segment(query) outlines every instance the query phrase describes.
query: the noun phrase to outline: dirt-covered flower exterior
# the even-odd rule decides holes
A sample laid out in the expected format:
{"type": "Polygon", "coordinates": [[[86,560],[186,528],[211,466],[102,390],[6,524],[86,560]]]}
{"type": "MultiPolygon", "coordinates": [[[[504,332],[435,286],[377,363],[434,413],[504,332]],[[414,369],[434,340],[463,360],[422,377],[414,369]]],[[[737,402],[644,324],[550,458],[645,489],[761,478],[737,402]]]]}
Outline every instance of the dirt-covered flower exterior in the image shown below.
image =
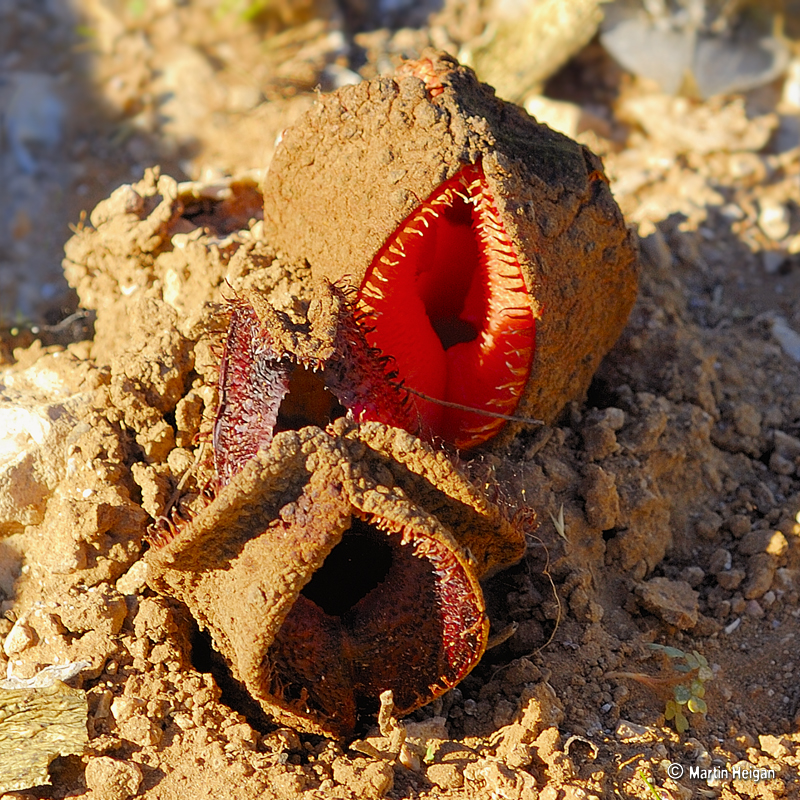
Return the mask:
{"type": "Polygon", "coordinates": [[[304,730],[331,735],[350,735],[364,716],[377,710],[380,694],[390,688],[401,714],[423,705],[459,682],[478,662],[486,646],[488,621],[479,580],[521,559],[525,549],[524,531],[448,454],[407,431],[419,427],[406,395],[394,380],[387,361],[368,345],[345,293],[336,285],[320,284],[304,314],[277,310],[255,291],[234,301],[222,352],[212,441],[215,478],[208,484],[209,504],[189,523],[165,520],[151,532],[150,585],[185,604],[253,698],[279,721],[304,730]]]}
{"type": "Polygon", "coordinates": [[[610,191],[599,159],[583,146],[537,122],[520,109],[495,97],[493,90],[448,56],[436,54],[401,66],[396,75],[346,87],[322,97],[297,125],[286,131],[265,181],[265,233],[269,241],[291,258],[307,260],[317,281],[349,280],[358,290],[358,306],[369,343],[395,360],[400,379],[413,394],[415,407],[429,430],[463,449],[492,440],[500,444],[518,425],[458,407],[553,420],[567,402],[584,394],[600,361],[620,335],[636,296],[638,268],[635,244],[610,191]]]}
{"type": "Polygon", "coordinates": [[[350,736],[363,718],[377,711],[380,693],[391,688],[399,714],[407,713],[440,695],[459,682],[477,664],[486,646],[489,626],[479,579],[518,560],[524,552],[524,535],[447,457],[407,432],[378,423],[355,424],[340,418],[326,432],[312,426],[276,434],[268,448],[253,457],[222,487],[214,501],[164,545],[148,552],[150,586],[183,602],[229,664],[233,675],[270,716],[297,729],[333,736],[350,736]]]}

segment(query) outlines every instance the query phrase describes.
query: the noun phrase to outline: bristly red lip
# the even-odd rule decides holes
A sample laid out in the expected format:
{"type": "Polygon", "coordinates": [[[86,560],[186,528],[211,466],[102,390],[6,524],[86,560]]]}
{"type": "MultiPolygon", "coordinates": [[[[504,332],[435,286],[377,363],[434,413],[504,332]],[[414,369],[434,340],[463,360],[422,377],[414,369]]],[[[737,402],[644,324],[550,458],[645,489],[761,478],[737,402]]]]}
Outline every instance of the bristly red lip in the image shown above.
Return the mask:
{"type": "MultiPolygon", "coordinates": [[[[408,389],[438,400],[501,414],[513,414],[527,382],[535,351],[535,315],[515,249],[504,227],[479,162],[465,167],[443,184],[405,220],[376,254],[358,292],[358,307],[369,344],[395,360],[399,377],[408,389]]],[[[505,421],[425,400],[415,395],[418,412],[427,431],[467,450],[496,436],[505,421]]]]}
{"type": "Polygon", "coordinates": [[[477,587],[452,551],[439,540],[410,526],[402,528],[385,519],[357,512],[342,539],[297,598],[277,634],[268,659],[273,666],[271,690],[275,696],[335,720],[343,729],[350,730],[385,688],[392,688],[397,710],[403,715],[440,695],[462,680],[483,654],[488,623],[477,587]]]}

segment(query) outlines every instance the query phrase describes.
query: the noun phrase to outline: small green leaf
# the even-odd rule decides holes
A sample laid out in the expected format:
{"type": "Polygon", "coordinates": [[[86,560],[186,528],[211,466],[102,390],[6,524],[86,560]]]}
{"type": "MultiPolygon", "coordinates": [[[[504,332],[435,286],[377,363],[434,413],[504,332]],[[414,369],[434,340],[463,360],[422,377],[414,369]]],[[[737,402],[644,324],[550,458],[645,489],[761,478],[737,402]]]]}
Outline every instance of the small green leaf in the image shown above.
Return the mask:
{"type": "Polygon", "coordinates": [[[658,650],[665,653],[669,658],[685,658],[685,653],[681,650],[674,647],[655,644],[649,644],[649,647],[654,650],[658,650]]]}
{"type": "Polygon", "coordinates": [[[683,673],[688,673],[694,670],[693,668],[685,664],[674,664],[674,670],[683,673]]]}
{"type": "Polygon", "coordinates": [[[701,667],[706,667],[707,669],[709,665],[707,659],[701,654],[694,649],[693,654],[699,663],[701,667]]]}
{"type": "Polygon", "coordinates": [[[711,669],[707,666],[702,666],[698,673],[698,678],[702,681],[708,681],[713,679],[713,673],[711,669]]]}
{"type": "Polygon", "coordinates": [[[666,704],[665,711],[665,718],[667,721],[671,720],[675,717],[678,712],[678,706],[673,700],[669,700],[666,704]]]}
{"type": "Polygon", "coordinates": [[[689,728],[689,724],[688,720],[685,715],[679,712],[675,717],[675,725],[676,729],[679,733],[683,733],[689,728]]]}
{"type": "Polygon", "coordinates": [[[687,706],[691,712],[695,713],[706,714],[707,712],[707,706],[704,700],[698,697],[691,697],[688,702],[687,706]]]}
{"type": "Polygon", "coordinates": [[[696,679],[692,681],[691,687],[691,692],[694,697],[704,697],[705,691],[705,687],[702,681],[696,679]]]}
{"type": "Polygon", "coordinates": [[[683,685],[679,685],[674,687],[673,693],[675,701],[676,702],[681,705],[683,705],[687,703],[691,696],[689,688],[683,685]]]}
{"type": "Polygon", "coordinates": [[[695,656],[691,654],[687,654],[685,657],[686,664],[688,665],[690,669],[694,670],[695,669],[699,669],[701,665],[699,661],[695,656]]]}
{"type": "Polygon", "coordinates": [[[433,740],[429,741],[426,749],[426,753],[423,759],[424,763],[429,765],[433,763],[435,756],[437,748],[437,743],[433,740]]]}

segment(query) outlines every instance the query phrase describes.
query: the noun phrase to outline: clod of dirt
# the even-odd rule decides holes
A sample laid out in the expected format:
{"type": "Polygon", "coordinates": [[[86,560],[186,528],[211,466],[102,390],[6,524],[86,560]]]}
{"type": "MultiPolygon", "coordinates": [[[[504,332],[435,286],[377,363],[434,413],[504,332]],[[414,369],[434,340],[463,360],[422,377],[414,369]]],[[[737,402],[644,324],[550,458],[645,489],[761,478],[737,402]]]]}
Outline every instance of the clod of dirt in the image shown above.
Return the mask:
{"type": "Polygon", "coordinates": [[[600,160],[581,145],[538,124],[518,108],[498,100],[491,90],[448,56],[437,55],[403,65],[395,76],[347,87],[321,98],[301,122],[287,131],[265,181],[265,235],[274,246],[294,259],[307,258],[316,279],[347,279],[359,289],[359,305],[371,344],[396,361],[399,376],[416,396],[419,413],[433,432],[466,449],[497,435],[505,421],[431,402],[428,398],[503,414],[518,413],[551,421],[568,400],[582,396],[603,355],[620,335],[636,295],[637,259],[633,240],[610,193],[600,160]]]}
{"type": "Polygon", "coordinates": [[[478,578],[519,559],[524,551],[524,536],[447,461],[406,433],[375,423],[354,428],[341,419],[331,435],[312,427],[276,435],[269,449],[249,460],[187,529],[149,555],[151,586],[184,602],[230,664],[231,670],[263,708],[280,721],[311,732],[338,735],[351,733],[384,689],[392,688],[400,713],[407,713],[453,687],[475,666],[487,644],[488,622],[478,578]]]}
{"type": "Polygon", "coordinates": [[[698,593],[692,589],[686,581],[674,581],[661,577],[656,577],[637,586],[637,593],[644,608],[658,616],[669,624],[683,630],[689,629],[697,625],[698,615],[698,593]]]}

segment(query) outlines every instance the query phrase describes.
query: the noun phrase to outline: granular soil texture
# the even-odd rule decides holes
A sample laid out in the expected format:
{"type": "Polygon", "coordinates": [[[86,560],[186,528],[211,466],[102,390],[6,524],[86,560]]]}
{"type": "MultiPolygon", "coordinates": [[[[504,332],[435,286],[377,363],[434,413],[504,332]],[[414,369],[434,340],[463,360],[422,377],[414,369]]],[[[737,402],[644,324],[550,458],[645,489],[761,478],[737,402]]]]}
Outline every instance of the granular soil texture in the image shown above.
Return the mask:
{"type": "Polygon", "coordinates": [[[773,110],[757,113],[735,100],[692,104],[655,95],[634,84],[619,97],[609,127],[585,135],[604,158],[614,195],[641,237],[642,269],[638,299],[622,337],[602,363],[583,402],[574,402],[554,424],[519,433],[502,452],[473,458],[474,474],[536,511],[539,523],[521,563],[490,578],[483,586],[495,645],[460,685],[404,721],[408,747],[397,759],[389,730],[364,730],[360,740],[332,740],[275,726],[236,687],[183,606],[148,589],[142,558],[145,528],[180,494],[186,511],[200,507],[210,467],[204,438],[215,412],[216,344],[225,325],[224,306],[231,294],[257,290],[288,314],[303,312],[309,269],[275,253],[263,234],[258,186],[247,179],[217,187],[181,185],[156,172],[115,192],[68,244],[64,271],[84,307],[96,311],[95,336],[82,342],[20,348],[2,372],[3,405],[25,410],[25,433],[17,437],[21,457],[2,469],[0,586],[4,595],[0,667],[24,678],[59,660],[90,663],[73,682],[88,692],[88,751],[56,759],[50,767],[52,785],[14,793],[10,797],[161,798],[235,796],[243,798],[594,797],[790,797],[796,795],[800,745],[795,640],[800,634],[800,352],[800,280],[797,262],[799,152],[773,146],[783,118],[773,110]],[[664,714],[682,687],[706,704],[706,714],[684,711],[691,727],[681,733],[664,714]],[[688,663],[678,653],[707,660],[711,676],[694,668],[695,686],[676,668],[688,663]],[[734,776],[732,767],[770,771],[760,783],[734,776]],[[242,222],[220,228],[235,207],[242,222]]]}

